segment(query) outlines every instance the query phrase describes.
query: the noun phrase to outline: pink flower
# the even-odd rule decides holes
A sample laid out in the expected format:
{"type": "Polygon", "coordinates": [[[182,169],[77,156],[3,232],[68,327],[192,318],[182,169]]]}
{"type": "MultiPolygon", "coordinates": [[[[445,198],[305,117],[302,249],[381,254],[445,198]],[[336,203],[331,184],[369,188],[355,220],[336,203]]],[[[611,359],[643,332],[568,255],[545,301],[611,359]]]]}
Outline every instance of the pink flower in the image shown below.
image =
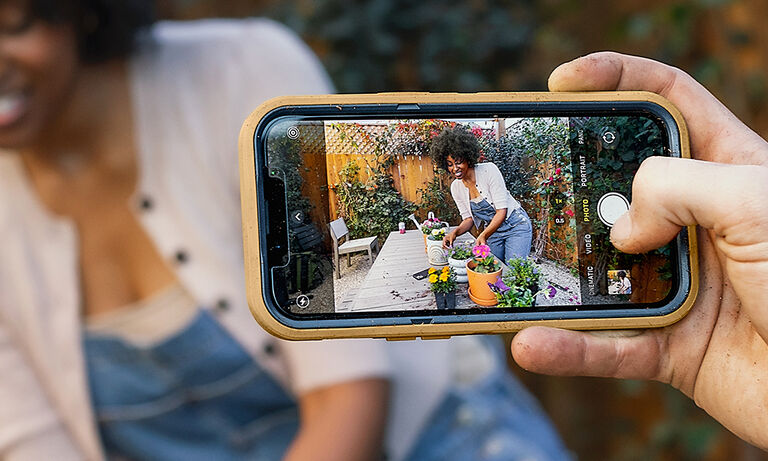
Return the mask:
{"type": "Polygon", "coordinates": [[[566,215],[570,216],[568,217],[572,217],[574,216],[574,212],[572,210],[568,209],[564,211],[566,215]]]}
{"type": "Polygon", "coordinates": [[[477,245],[473,247],[472,252],[475,257],[480,258],[484,258],[490,255],[490,247],[486,245],[477,245]]]}
{"type": "Polygon", "coordinates": [[[555,175],[559,175],[561,172],[561,168],[557,167],[559,168],[556,168],[555,173],[555,175]]]}

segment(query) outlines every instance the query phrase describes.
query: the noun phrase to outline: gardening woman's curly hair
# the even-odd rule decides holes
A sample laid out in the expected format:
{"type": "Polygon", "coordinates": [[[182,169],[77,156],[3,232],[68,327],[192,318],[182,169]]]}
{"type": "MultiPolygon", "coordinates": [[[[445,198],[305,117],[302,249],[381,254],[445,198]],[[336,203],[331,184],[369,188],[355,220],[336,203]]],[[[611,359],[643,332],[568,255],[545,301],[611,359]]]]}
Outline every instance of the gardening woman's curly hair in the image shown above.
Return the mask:
{"type": "Polygon", "coordinates": [[[73,28],[78,43],[80,59],[86,63],[98,63],[114,58],[121,58],[129,56],[135,48],[135,39],[139,31],[153,23],[155,19],[154,0],[29,0],[30,19],[36,19],[55,24],[70,24],[73,28]]]}
{"type": "Polygon", "coordinates": [[[470,167],[474,167],[477,163],[480,153],[481,147],[476,137],[464,126],[458,125],[452,128],[446,128],[432,140],[430,155],[434,163],[448,172],[447,159],[449,155],[455,160],[460,162],[465,161],[470,167]]]}

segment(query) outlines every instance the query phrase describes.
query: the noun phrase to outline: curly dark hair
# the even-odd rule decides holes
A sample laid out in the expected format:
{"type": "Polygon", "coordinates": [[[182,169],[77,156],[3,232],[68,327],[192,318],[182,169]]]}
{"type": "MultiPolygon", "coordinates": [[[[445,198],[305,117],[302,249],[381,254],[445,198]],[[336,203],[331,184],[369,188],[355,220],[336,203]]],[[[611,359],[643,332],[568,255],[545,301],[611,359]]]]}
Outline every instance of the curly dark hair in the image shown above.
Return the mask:
{"type": "Polygon", "coordinates": [[[80,59],[85,63],[96,63],[128,56],[135,50],[136,37],[139,31],[155,22],[154,0],[30,0],[29,4],[30,20],[38,19],[53,24],[71,24],[77,39],[80,59]]]}
{"type": "Polygon", "coordinates": [[[470,167],[474,167],[477,163],[480,156],[481,147],[476,137],[464,126],[458,125],[452,128],[444,128],[441,133],[434,138],[430,150],[430,155],[434,163],[448,172],[447,161],[449,154],[454,160],[467,162],[470,167]]]}

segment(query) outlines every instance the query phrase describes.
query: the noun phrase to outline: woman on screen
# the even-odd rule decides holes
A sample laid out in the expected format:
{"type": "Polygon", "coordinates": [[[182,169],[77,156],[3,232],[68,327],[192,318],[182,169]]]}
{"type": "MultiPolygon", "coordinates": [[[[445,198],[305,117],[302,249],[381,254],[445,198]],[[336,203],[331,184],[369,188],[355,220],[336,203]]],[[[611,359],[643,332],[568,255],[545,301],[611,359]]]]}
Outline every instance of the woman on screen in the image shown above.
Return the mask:
{"type": "Polygon", "coordinates": [[[530,251],[532,236],[532,227],[530,219],[520,204],[507,189],[502,175],[497,166],[492,163],[477,163],[480,156],[480,146],[477,138],[464,127],[459,125],[453,128],[446,128],[434,139],[431,149],[431,154],[434,162],[450,173],[454,180],[451,185],[451,194],[462,218],[461,223],[444,237],[444,247],[450,247],[458,236],[470,230],[474,225],[479,229],[484,226],[476,239],[476,244],[487,244],[495,256],[504,261],[514,257],[527,257],[530,251]]]}

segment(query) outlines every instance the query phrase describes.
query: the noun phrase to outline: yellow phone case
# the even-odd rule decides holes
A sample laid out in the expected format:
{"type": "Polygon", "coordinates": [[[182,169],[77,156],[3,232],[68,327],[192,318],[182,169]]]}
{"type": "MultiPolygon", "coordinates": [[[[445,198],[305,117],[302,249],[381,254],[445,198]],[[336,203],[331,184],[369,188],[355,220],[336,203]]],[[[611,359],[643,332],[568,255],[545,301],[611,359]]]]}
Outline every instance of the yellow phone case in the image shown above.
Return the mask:
{"type": "Polygon", "coordinates": [[[405,340],[420,337],[426,339],[441,339],[456,335],[510,333],[535,325],[581,330],[634,329],[666,326],[683,318],[691,308],[698,292],[698,261],[695,226],[688,226],[689,258],[691,282],[689,294],[679,309],[666,315],[641,317],[484,322],[341,327],[331,328],[296,328],[283,324],[271,315],[262,296],[262,280],[258,220],[254,135],[260,120],[272,110],[286,106],[378,104],[429,104],[454,103],[523,102],[643,101],[657,104],[669,112],[679,126],[681,157],[690,158],[688,134],[685,122],[679,110],[666,99],[654,93],[637,91],[625,92],[591,92],[569,93],[531,92],[526,93],[512,92],[460,94],[456,93],[386,93],[279,97],[265,102],[249,115],[242,126],[239,138],[239,155],[244,256],[248,304],[253,316],[263,328],[274,336],[291,340],[310,340],[340,338],[385,338],[393,340],[405,340]]]}

